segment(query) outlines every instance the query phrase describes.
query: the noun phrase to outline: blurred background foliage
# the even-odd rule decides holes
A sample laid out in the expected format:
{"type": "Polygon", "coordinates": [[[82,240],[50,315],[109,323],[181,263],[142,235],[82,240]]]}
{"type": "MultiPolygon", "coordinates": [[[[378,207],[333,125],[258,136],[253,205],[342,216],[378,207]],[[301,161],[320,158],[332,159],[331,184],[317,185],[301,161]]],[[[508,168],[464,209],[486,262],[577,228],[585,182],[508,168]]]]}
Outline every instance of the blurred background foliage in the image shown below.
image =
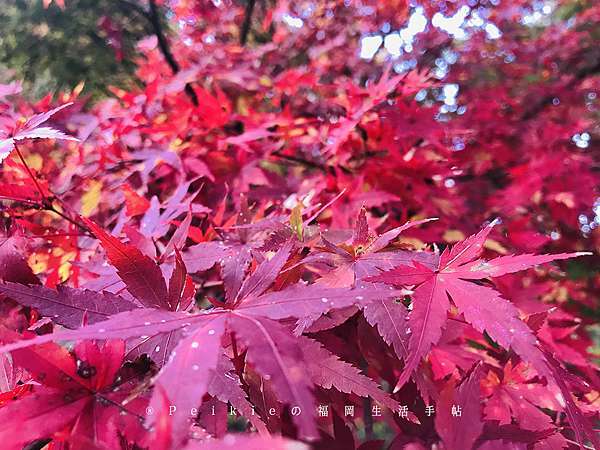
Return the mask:
{"type": "Polygon", "coordinates": [[[72,88],[83,80],[86,85],[86,92],[95,95],[103,95],[108,92],[107,88],[112,85],[123,87],[134,81],[133,75],[136,65],[135,47],[140,38],[152,33],[152,28],[145,11],[140,6],[121,0],[71,0],[64,8],[60,2],[47,4],[41,0],[3,0],[0,15],[0,80],[6,82],[9,78],[23,79],[27,85],[24,91],[33,97],[39,97],[49,91],[72,88]]]}

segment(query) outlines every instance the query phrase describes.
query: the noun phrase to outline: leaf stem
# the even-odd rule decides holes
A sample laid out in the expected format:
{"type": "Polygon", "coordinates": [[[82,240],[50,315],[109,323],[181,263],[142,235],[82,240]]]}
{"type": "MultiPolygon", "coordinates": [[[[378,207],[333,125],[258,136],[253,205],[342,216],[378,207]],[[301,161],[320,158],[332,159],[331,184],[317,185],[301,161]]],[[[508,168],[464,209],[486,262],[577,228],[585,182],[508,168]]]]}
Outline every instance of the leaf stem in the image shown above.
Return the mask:
{"type": "Polygon", "coordinates": [[[16,143],[12,143],[18,156],[35,185],[40,194],[43,203],[47,202],[46,201],[46,196],[39,183],[37,179],[34,175],[32,171],[24,158],[21,152],[16,143]]]}
{"type": "MultiPolygon", "coordinates": [[[[27,163],[16,143],[14,143],[14,147],[17,154],[21,162],[25,168],[28,174],[34,183],[41,197],[41,208],[54,213],[66,220],[70,223],[76,226],[87,233],[91,234],[89,229],[84,224],[80,223],[57,209],[54,206],[48,197],[47,197],[33,172],[27,163]]],[[[57,196],[59,202],[64,203],[57,196]]]]}

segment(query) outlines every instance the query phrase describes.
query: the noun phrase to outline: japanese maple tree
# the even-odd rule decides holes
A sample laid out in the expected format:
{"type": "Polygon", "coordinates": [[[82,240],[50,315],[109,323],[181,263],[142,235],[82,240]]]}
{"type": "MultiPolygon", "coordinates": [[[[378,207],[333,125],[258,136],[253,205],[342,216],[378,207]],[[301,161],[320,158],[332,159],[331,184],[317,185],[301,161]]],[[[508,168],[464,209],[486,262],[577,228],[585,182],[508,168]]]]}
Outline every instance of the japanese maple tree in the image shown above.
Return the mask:
{"type": "MultiPolygon", "coordinates": [[[[336,1],[135,1],[122,3],[150,21],[153,34],[138,42],[137,84],[108,87],[111,98],[87,99],[83,85],[31,102],[18,81],[0,85],[0,438],[3,448],[145,450],[248,448],[432,449],[461,450],[599,448],[600,381],[593,333],[598,329],[600,218],[598,119],[600,6],[593,2],[474,2],[336,1]]],[[[44,4],[54,14],[69,8],[69,1],[44,4]]]]}

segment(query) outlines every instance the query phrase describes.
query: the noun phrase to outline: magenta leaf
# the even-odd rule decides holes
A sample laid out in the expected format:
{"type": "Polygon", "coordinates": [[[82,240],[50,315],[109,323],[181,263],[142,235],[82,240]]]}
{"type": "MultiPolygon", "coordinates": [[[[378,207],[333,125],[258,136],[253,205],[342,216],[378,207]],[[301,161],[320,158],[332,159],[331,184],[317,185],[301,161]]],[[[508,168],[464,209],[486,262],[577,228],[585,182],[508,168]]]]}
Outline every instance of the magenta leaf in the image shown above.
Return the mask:
{"type": "MultiPolygon", "coordinates": [[[[361,239],[367,239],[360,244],[356,244],[353,239],[352,244],[336,244],[321,236],[324,252],[315,252],[304,259],[301,263],[308,264],[326,264],[331,267],[331,271],[323,276],[319,282],[326,285],[334,287],[352,286],[368,277],[377,275],[382,271],[392,269],[400,265],[409,265],[416,261],[422,264],[433,267],[437,261],[437,256],[427,252],[411,252],[399,250],[387,249],[388,245],[404,231],[413,227],[436,219],[427,219],[422,221],[408,222],[381,235],[371,239],[371,235],[368,229],[360,231],[361,239]]],[[[361,223],[362,211],[357,220],[357,226],[365,227],[361,223]]]]}
{"type": "Polygon", "coordinates": [[[301,345],[307,365],[307,369],[311,378],[313,383],[326,389],[335,388],[340,392],[357,394],[358,396],[371,398],[380,404],[393,411],[397,411],[398,406],[398,402],[393,399],[386,393],[371,379],[361,374],[359,369],[343,361],[323,347],[319,342],[306,338],[300,338],[301,345]]]}
{"type": "MultiPolygon", "coordinates": [[[[366,280],[376,282],[383,282],[399,285],[418,285],[413,294],[413,310],[409,316],[409,325],[411,332],[409,343],[409,356],[405,364],[405,368],[398,381],[396,389],[400,388],[408,379],[420,361],[441,336],[441,331],[447,319],[447,312],[450,305],[448,295],[468,321],[480,332],[486,332],[506,348],[512,347],[523,359],[529,362],[543,375],[550,375],[534,334],[524,322],[520,321],[517,309],[509,302],[501,298],[495,290],[463,280],[462,268],[480,255],[486,239],[493,227],[494,222],[476,234],[469,237],[441,255],[438,267],[434,271],[418,263],[402,266],[366,280]]],[[[541,262],[547,262],[552,259],[546,254],[539,258],[528,256],[516,259],[504,257],[495,260],[493,273],[508,273],[515,270],[521,270],[541,262]],[[507,272],[502,272],[505,264],[507,272]]],[[[487,277],[485,262],[478,261],[474,267],[484,267],[476,279],[487,277]]],[[[558,255],[557,259],[580,256],[579,252],[567,255],[558,255]]],[[[467,273],[477,273],[475,269],[467,273]]]]}
{"type": "Polygon", "coordinates": [[[33,440],[45,437],[62,428],[79,416],[88,405],[90,398],[82,397],[74,398],[69,402],[65,392],[55,389],[43,388],[30,395],[0,408],[0,420],[2,424],[0,428],[0,438],[5,448],[10,449],[19,449],[33,440]],[[18,428],[18,434],[14,431],[18,428]]]}
{"type": "Polygon", "coordinates": [[[366,208],[362,207],[356,221],[355,227],[352,240],[352,244],[355,246],[363,246],[367,244],[369,239],[369,228],[366,215],[366,208]]]}
{"type": "Polygon", "coordinates": [[[191,274],[192,273],[208,270],[223,259],[229,253],[228,249],[223,242],[220,241],[216,242],[206,242],[195,245],[187,249],[182,256],[186,266],[191,274]]]}
{"type": "Polygon", "coordinates": [[[446,290],[450,295],[454,303],[464,315],[465,319],[476,329],[481,332],[485,332],[499,344],[505,348],[511,348],[526,361],[532,364],[541,375],[550,375],[544,357],[538,346],[537,339],[526,323],[519,319],[518,309],[510,302],[502,298],[494,289],[484,286],[477,285],[458,279],[446,279],[445,277],[440,280],[444,285],[446,290]]]}
{"type": "Polygon", "coordinates": [[[15,142],[28,139],[46,138],[79,141],[78,139],[50,127],[38,127],[59,111],[73,104],[68,103],[46,112],[34,115],[22,126],[17,128],[12,135],[0,140],[0,163],[9,155],[14,148],[15,142]]]}
{"type": "Polygon", "coordinates": [[[280,400],[292,407],[300,407],[301,414],[293,416],[294,421],[298,427],[301,435],[308,438],[317,436],[314,420],[315,403],[311,389],[312,383],[303,363],[303,353],[295,337],[279,324],[268,319],[257,318],[236,313],[229,318],[229,323],[237,339],[241,341],[247,350],[247,360],[265,380],[270,381],[280,400]]]}
{"type": "Polygon", "coordinates": [[[562,394],[565,405],[565,411],[575,434],[578,444],[579,442],[581,447],[585,436],[592,442],[593,447],[600,448],[600,438],[593,426],[580,408],[578,407],[573,398],[572,391],[569,387],[566,381],[570,375],[552,355],[546,353],[547,360],[549,368],[553,375],[554,379],[562,394]]]}
{"type": "Polygon", "coordinates": [[[450,305],[446,292],[441,284],[434,281],[424,283],[415,290],[413,294],[413,309],[409,316],[409,325],[411,332],[408,348],[408,358],[405,363],[405,367],[396,385],[396,391],[405,383],[417,367],[421,360],[431,348],[440,338],[442,333],[442,329],[447,319],[447,311],[450,305]]]}
{"type": "Polygon", "coordinates": [[[143,254],[135,247],[123,243],[118,239],[107,233],[93,222],[87,219],[83,219],[87,225],[101,242],[112,265],[117,268],[118,274],[125,284],[129,292],[145,306],[169,309],[167,287],[159,266],[151,259],[143,254]]]}
{"type": "Polygon", "coordinates": [[[469,450],[474,448],[475,443],[483,431],[484,423],[482,419],[480,382],[484,372],[478,367],[458,386],[454,386],[452,382],[443,390],[437,404],[435,420],[436,429],[444,444],[444,448],[469,450]]]}
{"type": "Polygon", "coordinates": [[[241,303],[237,309],[251,315],[257,315],[277,319],[293,317],[301,320],[305,327],[308,326],[330,310],[343,308],[353,305],[365,304],[373,300],[379,300],[397,296],[399,291],[367,283],[358,288],[329,288],[319,284],[306,285],[302,283],[298,283],[281,291],[270,292],[256,298],[252,298],[241,303]]]}
{"type": "Polygon", "coordinates": [[[186,310],[190,305],[194,297],[195,291],[194,283],[188,274],[184,263],[178,250],[175,250],[175,266],[169,281],[168,294],[168,300],[169,310],[175,311],[180,310],[186,310]]]}
{"type": "Polygon", "coordinates": [[[182,312],[172,312],[146,308],[137,309],[116,314],[105,320],[74,330],[55,331],[54,333],[37,336],[33,338],[19,341],[0,346],[0,353],[49,342],[60,341],[119,339],[128,339],[134,337],[148,337],[165,333],[185,327],[192,323],[200,322],[211,314],[202,314],[193,316],[182,312]]]}
{"type": "Polygon", "coordinates": [[[10,282],[32,285],[39,285],[40,281],[34,274],[23,255],[23,244],[17,237],[10,237],[0,241],[0,280],[10,282]]]}
{"type": "Polygon", "coordinates": [[[261,263],[257,268],[250,276],[246,278],[237,295],[238,299],[245,299],[260,296],[276,279],[287,260],[289,256],[293,246],[292,242],[287,242],[280,248],[272,258],[261,263]]]}
{"type": "Polygon", "coordinates": [[[405,306],[391,299],[375,300],[370,302],[363,307],[363,313],[365,318],[371,326],[376,326],[379,334],[387,344],[392,346],[398,358],[405,360],[408,356],[408,344],[409,330],[407,325],[408,311],[405,306]]]}
{"type": "Polygon", "coordinates": [[[266,427],[264,423],[254,411],[252,405],[248,400],[231,360],[224,355],[220,354],[217,362],[217,366],[210,378],[210,382],[208,386],[208,393],[212,396],[225,403],[230,403],[233,408],[251,422],[258,431],[262,433],[266,432],[266,427]]]}
{"type": "Polygon", "coordinates": [[[520,255],[511,255],[499,257],[488,261],[474,261],[463,265],[455,269],[453,273],[463,279],[478,279],[490,277],[498,277],[507,274],[524,270],[539,264],[582,256],[592,254],[587,252],[576,252],[578,253],[539,255],[526,254],[520,255]]]}
{"type": "Polygon", "coordinates": [[[162,400],[156,393],[165,392],[172,405],[176,405],[176,409],[171,417],[172,422],[173,442],[178,445],[178,440],[185,442],[189,428],[189,422],[193,417],[190,412],[194,408],[200,405],[203,396],[208,390],[211,373],[216,369],[221,346],[221,340],[225,327],[225,321],[223,317],[216,315],[204,321],[179,342],[172,353],[170,362],[163,367],[155,378],[155,393],[149,405],[159,411],[161,406],[162,400]]]}
{"type": "Polygon", "coordinates": [[[231,246],[231,252],[224,256],[222,264],[222,274],[227,301],[232,301],[236,298],[243,282],[247,270],[252,258],[251,248],[249,246],[241,245],[231,246]]]}
{"type": "Polygon", "coordinates": [[[69,328],[76,328],[82,325],[83,318],[86,317],[88,323],[92,324],[106,319],[115,314],[139,308],[140,306],[119,296],[107,292],[99,293],[84,289],[76,289],[60,286],[55,290],[40,286],[27,286],[15,283],[0,283],[0,292],[23,305],[35,308],[43,315],[52,318],[54,322],[69,328]]]}

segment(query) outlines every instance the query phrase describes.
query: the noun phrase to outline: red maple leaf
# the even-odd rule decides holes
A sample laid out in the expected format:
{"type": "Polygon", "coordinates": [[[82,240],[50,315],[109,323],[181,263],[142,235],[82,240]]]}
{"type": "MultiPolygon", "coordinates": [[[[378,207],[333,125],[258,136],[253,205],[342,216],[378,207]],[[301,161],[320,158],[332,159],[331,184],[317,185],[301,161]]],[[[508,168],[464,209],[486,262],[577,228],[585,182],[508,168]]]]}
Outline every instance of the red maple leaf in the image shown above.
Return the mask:
{"type": "Polygon", "coordinates": [[[404,265],[367,279],[368,281],[381,282],[406,286],[417,286],[412,295],[413,301],[408,323],[411,330],[411,335],[408,349],[410,354],[403,373],[398,381],[396,389],[400,388],[408,379],[421,360],[429,350],[440,338],[442,329],[446,321],[451,299],[468,322],[481,332],[485,332],[493,339],[506,348],[513,348],[517,354],[532,364],[543,375],[549,374],[548,369],[533,332],[519,318],[518,310],[508,301],[492,288],[467,281],[477,280],[519,271],[537,264],[580,256],[582,253],[547,255],[528,255],[506,256],[487,261],[477,259],[483,248],[484,241],[493,227],[493,222],[477,234],[473,235],[443,252],[436,267],[432,269],[415,261],[412,266],[404,265]]]}
{"type": "MultiPolygon", "coordinates": [[[[117,376],[123,362],[125,347],[123,342],[112,340],[99,345],[90,341],[78,343],[72,352],[53,343],[32,346],[12,353],[13,362],[26,369],[36,383],[30,393],[7,403],[0,410],[0,419],[3,425],[0,434],[5,449],[20,449],[27,443],[36,439],[51,437],[58,441],[68,441],[71,449],[108,448],[119,448],[119,432],[138,439],[144,431],[140,425],[143,401],[137,400],[125,406],[121,404],[136,384],[117,376]]],[[[18,335],[3,328],[0,332],[4,342],[16,339],[18,335]]]]}
{"type": "MultiPolygon", "coordinates": [[[[75,330],[61,331],[6,345],[0,351],[10,351],[41,343],[59,340],[137,338],[146,341],[168,335],[174,350],[169,352],[169,360],[163,365],[154,382],[156,389],[150,406],[158,408],[163,401],[161,396],[167,393],[169,400],[179,408],[172,421],[173,445],[178,445],[186,440],[191,410],[200,403],[203,395],[210,392],[210,385],[218,366],[225,336],[233,335],[240,345],[237,351],[245,351],[245,359],[277,393],[280,401],[298,406],[304,411],[313,411],[314,403],[311,388],[315,382],[338,387],[343,391],[366,395],[376,392],[375,384],[356,372],[352,366],[327,355],[324,349],[313,348],[327,357],[311,376],[303,362],[313,354],[305,356],[303,348],[289,330],[274,319],[312,316],[316,318],[333,309],[379,298],[385,298],[395,295],[395,290],[366,285],[356,288],[329,288],[318,284],[306,285],[302,282],[279,291],[266,292],[276,279],[293,249],[294,243],[289,241],[270,259],[266,259],[245,279],[229,304],[192,314],[165,309],[140,308],[116,314],[105,320],[75,330]],[[325,371],[324,367],[335,373],[344,373],[341,384],[325,371]]],[[[154,301],[155,286],[162,286],[156,270],[141,273],[130,261],[142,261],[146,268],[154,263],[137,251],[100,231],[96,225],[93,229],[109,247],[109,256],[119,269],[120,276],[141,295],[154,301]]],[[[316,436],[314,417],[307,414],[295,416],[300,433],[305,436],[316,436]]],[[[382,392],[378,398],[394,405],[382,392]]],[[[228,398],[227,393],[223,393],[222,398],[228,398]]],[[[228,394],[236,395],[237,390],[228,394]]]]}
{"type": "Polygon", "coordinates": [[[0,132],[0,163],[11,153],[14,148],[15,142],[30,139],[57,139],[78,141],[78,139],[50,127],[40,127],[40,125],[47,121],[51,117],[59,111],[71,105],[73,103],[68,103],[43,113],[37,114],[28,119],[23,125],[16,125],[13,131],[9,134],[0,132]]]}

